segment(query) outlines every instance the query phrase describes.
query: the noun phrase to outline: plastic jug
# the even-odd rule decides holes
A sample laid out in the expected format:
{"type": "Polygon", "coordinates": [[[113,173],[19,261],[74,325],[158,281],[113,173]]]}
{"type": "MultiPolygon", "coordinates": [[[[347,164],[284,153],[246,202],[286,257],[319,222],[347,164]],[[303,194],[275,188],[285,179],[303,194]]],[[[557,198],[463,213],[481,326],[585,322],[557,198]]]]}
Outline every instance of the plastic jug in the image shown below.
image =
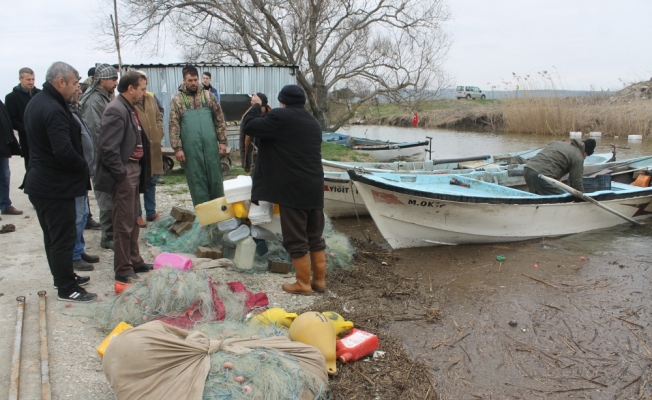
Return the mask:
{"type": "Polygon", "coordinates": [[[200,225],[204,226],[229,219],[235,217],[232,205],[228,204],[225,197],[221,197],[204,203],[198,204],[195,209],[200,225]]]}
{"type": "Polygon", "coordinates": [[[230,218],[226,220],[218,222],[218,229],[223,232],[235,230],[237,228],[242,224],[242,220],[238,219],[240,218],[230,218]]]}
{"type": "Polygon", "coordinates": [[[259,201],[258,205],[252,203],[249,212],[249,219],[253,225],[257,225],[271,222],[273,213],[273,204],[265,201],[259,201]]]}
{"type": "Polygon", "coordinates": [[[193,263],[191,259],[187,257],[178,254],[163,252],[157,255],[153,263],[153,267],[155,270],[168,267],[174,268],[180,270],[188,270],[192,268],[193,263]]]}
{"type": "Polygon", "coordinates": [[[649,187],[650,183],[650,180],[651,176],[649,175],[644,174],[640,174],[636,179],[631,185],[635,186],[644,187],[649,187]]]}
{"type": "Polygon", "coordinates": [[[235,266],[240,269],[249,270],[253,268],[254,259],[257,245],[254,240],[251,236],[247,236],[245,239],[241,240],[237,243],[234,259],[235,266]]]}
{"type": "Polygon", "coordinates": [[[350,333],[341,339],[336,341],[336,351],[337,359],[342,362],[355,361],[379,349],[379,344],[378,337],[373,334],[353,328],[350,333]]]}
{"type": "Polygon", "coordinates": [[[247,175],[240,175],[235,179],[227,180],[223,182],[224,192],[226,199],[228,203],[234,203],[246,200],[250,200],[251,196],[252,182],[252,178],[247,175]]]}
{"type": "Polygon", "coordinates": [[[259,226],[253,225],[252,225],[250,229],[251,229],[251,236],[255,238],[255,239],[259,239],[273,241],[278,241],[278,237],[272,232],[266,229],[259,226]]]}
{"type": "Polygon", "coordinates": [[[237,218],[247,218],[251,202],[248,200],[244,201],[238,202],[232,204],[233,209],[235,214],[237,218]]]}
{"type": "Polygon", "coordinates": [[[227,234],[227,237],[230,241],[235,243],[240,241],[244,239],[249,236],[250,236],[250,229],[248,225],[244,224],[242,224],[234,230],[233,230],[227,234]]]}

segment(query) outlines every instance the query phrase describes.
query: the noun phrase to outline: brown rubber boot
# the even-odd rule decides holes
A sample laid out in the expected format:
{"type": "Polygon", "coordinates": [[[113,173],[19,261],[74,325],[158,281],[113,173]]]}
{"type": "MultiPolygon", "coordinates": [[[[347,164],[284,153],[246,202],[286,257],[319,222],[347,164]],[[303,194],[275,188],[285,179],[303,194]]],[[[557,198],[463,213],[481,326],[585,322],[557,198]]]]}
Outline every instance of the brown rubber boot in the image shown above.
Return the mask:
{"type": "Polygon", "coordinates": [[[292,263],[296,271],[296,282],[293,284],[283,284],[282,289],[288,293],[306,295],[312,294],[310,283],[310,258],[309,254],[306,254],[299,258],[293,258],[292,263]]]}
{"type": "Polygon", "coordinates": [[[313,290],[319,292],[324,292],[326,289],[326,284],[325,280],[326,274],[326,257],[325,250],[320,250],[322,251],[310,252],[311,259],[312,275],[312,279],[310,283],[313,290]]]}

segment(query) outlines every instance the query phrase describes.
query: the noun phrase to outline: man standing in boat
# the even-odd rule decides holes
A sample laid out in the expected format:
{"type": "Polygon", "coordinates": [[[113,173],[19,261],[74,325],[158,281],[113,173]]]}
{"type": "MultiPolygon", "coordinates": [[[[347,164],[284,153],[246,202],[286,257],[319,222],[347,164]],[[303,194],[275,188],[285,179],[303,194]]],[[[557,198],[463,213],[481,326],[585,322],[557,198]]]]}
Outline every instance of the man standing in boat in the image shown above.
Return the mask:
{"type": "Polygon", "coordinates": [[[576,139],[572,139],[571,143],[558,141],[552,142],[531,159],[527,161],[524,171],[524,176],[529,192],[541,195],[553,195],[566,193],[563,190],[553,185],[538,177],[539,174],[558,180],[560,180],[564,175],[569,174],[569,185],[575,189],[584,192],[583,181],[584,159],[588,156],[592,155],[596,146],[596,141],[593,139],[588,139],[584,141],[580,141],[576,139]]]}

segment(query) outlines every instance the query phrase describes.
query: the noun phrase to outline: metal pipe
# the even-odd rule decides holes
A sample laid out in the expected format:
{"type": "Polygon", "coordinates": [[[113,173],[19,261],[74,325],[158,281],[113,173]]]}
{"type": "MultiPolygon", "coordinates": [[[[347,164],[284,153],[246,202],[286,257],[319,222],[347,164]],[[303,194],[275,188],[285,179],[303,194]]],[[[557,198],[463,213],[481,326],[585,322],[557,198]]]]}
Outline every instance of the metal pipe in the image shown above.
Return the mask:
{"type": "Polygon", "coordinates": [[[51,400],[51,391],[49,373],[49,356],[48,347],[47,330],[46,307],[46,291],[38,291],[39,299],[39,322],[40,344],[41,375],[42,388],[42,400],[51,400]]]}
{"type": "Polygon", "coordinates": [[[20,370],[21,352],[22,336],[23,320],[25,305],[25,296],[20,296],[15,299],[18,301],[17,308],[16,322],[14,346],[12,357],[11,366],[8,400],[18,400],[19,396],[20,370]]]}

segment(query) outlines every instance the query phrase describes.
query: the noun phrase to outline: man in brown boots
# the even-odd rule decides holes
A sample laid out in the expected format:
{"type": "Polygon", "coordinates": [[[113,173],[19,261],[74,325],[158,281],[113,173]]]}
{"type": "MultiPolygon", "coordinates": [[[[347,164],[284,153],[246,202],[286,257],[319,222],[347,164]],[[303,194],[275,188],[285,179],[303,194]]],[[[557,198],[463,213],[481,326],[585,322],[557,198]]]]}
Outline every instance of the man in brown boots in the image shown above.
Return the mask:
{"type": "Polygon", "coordinates": [[[326,269],[325,242],[322,236],[324,227],[323,168],[321,162],[321,125],[305,108],[306,97],[302,89],[296,85],[285,85],[277,96],[282,107],[271,110],[263,119],[261,112],[261,100],[258,95],[252,96],[252,106],[242,119],[242,133],[260,139],[258,163],[254,170],[251,202],[266,201],[280,205],[283,245],[290,255],[296,272],[297,283],[291,284],[284,284],[282,288],[288,293],[308,295],[314,291],[322,292],[326,290],[326,269]]]}

